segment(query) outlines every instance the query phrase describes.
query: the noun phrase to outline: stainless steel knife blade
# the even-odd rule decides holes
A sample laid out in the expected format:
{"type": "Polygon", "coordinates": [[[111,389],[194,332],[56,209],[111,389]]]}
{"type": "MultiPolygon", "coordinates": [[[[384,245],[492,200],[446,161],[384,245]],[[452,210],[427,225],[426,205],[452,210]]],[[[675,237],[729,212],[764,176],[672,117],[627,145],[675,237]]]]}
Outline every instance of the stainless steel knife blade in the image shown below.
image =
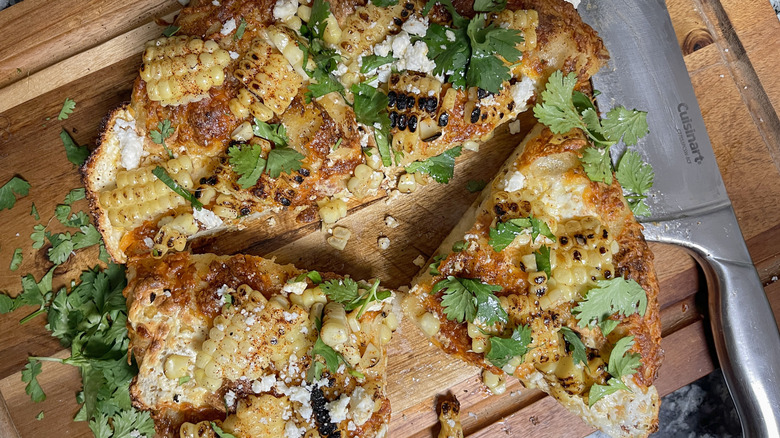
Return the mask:
{"type": "Polygon", "coordinates": [[[664,0],[592,0],[578,7],[583,19],[595,29],[603,39],[612,57],[609,65],[593,77],[593,86],[602,93],[596,99],[603,112],[618,104],[647,111],[650,134],[640,141],[637,150],[652,164],[655,171],[654,189],[648,201],[652,214],[644,220],[646,238],[651,240],[681,245],[689,249],[706,272],[710,301],[710,317],[719,361],[740,417],[744,436],[780,436],[780,335],[763,288],[751,260],[726,191],[664,0]]]}

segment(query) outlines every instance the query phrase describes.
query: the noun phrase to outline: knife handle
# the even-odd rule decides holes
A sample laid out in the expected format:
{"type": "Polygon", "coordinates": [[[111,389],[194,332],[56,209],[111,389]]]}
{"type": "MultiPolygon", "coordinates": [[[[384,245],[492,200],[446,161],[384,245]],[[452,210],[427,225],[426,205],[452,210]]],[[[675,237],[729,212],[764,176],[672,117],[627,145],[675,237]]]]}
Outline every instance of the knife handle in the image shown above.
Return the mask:
{"type": "Polygon", "coordinates": [[[740,418],[744,437],[780,437],[780,333],[762,284],[751,259],[730,204],[700,216],[646,224],[646,239],[684,246],[691,251],[704,270],[708,285],[710,316],[716,352],[728,387],[740,418]]]}

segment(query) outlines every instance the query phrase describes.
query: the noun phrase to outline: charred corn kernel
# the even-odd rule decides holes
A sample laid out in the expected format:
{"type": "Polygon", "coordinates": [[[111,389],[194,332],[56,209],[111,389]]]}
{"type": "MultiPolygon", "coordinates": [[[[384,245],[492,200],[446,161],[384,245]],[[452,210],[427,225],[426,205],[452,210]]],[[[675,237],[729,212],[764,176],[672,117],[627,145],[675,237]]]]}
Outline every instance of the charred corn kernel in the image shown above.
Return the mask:
{"type": "Polygon", "coordinates": [[[430,337],[434,336],[439,333],[440,327],[440,323],[439,319],[429,312],[426,312],[419,318],[418,323],[423,332],[430,337]]]}
{"type": "MultiPolygon", "coordinates": [[[[274,113],[280,115],[286,110],[302,85],[303,79],[301,75],[297,73],[288,58],[295,60],[299,55],[301,59],[303,55],[287,34],[277,26],[271,26],[266,29],[270,39],[276,41],[277,49],[261,39],[254,40],[249,51],[239,61],[240,69],[236,71],[236,77],[243,82],[247,90],[253,94],[257,101],[247,105],[239,101],[244,106],[249,108],[255,116],[264,121],[270,120],[274,113]],[[286,56],[282,53],[288,47],[286,56]],[[269,116],[265,110],[272,111],[269,116]]],[[[232,106],[231,111],[236,112],[232,106]]]]}
{"type": "Polygon", "coordinates": [[[561,387],[570,394],[579,394],[583,392],[585,388],[582,368],[574,364],[574,362],[571,356],[564,356],[559,361],[555,369],[555,374],[561,387]]]}
{"type": "Polygon", "coordinates": [[[506,391],[506,385],[505,376],[497,375],[485,369],[482,373],[483,382],[488,389],[496,395],[501,394],[506,391]]]}
{"type": "Polygon", "coordinates": [[[350,331],[347,322],[344,306],[338,303],[332,302],[325,305],[323,317],[323,323],[320,335],[324,343],[332,347],[345,343],[348,339],[350,331]]]}
{"type": "Polygon", "coordinates": [[[167,357],[164,363],[164,373],[167,378],[172,379],[177,379],[186,375],[187,375],[190,359],[188,356],[183,356],[174,354],[167,357]]]}
{"type": "Polygon", "coordinates": [[[397,188],[401,193],[410,193],[415,191],[417,187],[417,184],[414,178],[414,174],[404,174],[399,177],[397,188]]]}
{"type": "Polygon", "coordinates": [[[369,2],[364,6],[358,6],[354,12],[345,17],[344,24],[340,37],[339,47],[342,55],[349,59],[355,59],[359,54],[364,52],[387,37],[393,24],[393,19],[400,16],[404,6],[403,2],[386,8],[377,6],[369,2]]]}
{"type": "Polygon", "coordinates": [[[160,102],[163,106],[183,104],[200,100],[206,97],[209,89],[215,86],[220,86],[224,81],[224,68],[231,62],[228,52],[222,49],[213,41],[204,42],[200,39],[187,36],[177,36],[170,38],[162,38],[148,43],[140,73],[142,79],[146,82],[147,94],[151,100],[160,102]]]}

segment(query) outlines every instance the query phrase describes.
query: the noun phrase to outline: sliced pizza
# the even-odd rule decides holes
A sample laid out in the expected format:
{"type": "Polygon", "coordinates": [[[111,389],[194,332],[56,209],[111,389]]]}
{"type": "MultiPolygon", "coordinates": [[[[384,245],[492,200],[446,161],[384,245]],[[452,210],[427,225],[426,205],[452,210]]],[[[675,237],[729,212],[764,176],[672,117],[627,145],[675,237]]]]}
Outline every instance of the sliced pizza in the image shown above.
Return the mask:
{"type": "Polygon", "coordinates": [[[161,436],[212,436],[217,429],[241,438],[267,436],[380,437],[386,434],[390,416],[390,404],[386,394],[386,347],[399,320],[392,310],[393,292],[380,287],[379,280],[364,282],[315,271],[304,271],[255,256],[191,255],[183,251],[158,260],[146,257],[128,264],[127,302],[130,350],[140,369],[129,390],[135,407],[150,411],[161,436]]]}
{"type": "Polygon", "coordinates": [[[483,368],[483,380],[490,389],[501,391],[508,373],[520,379],[525,386],[544,390],[585,421],[611,435],[621,437],[646,436],[657,429],[659,398],[653,383],[661,360],[658,285],[653,267],[653,258],[617,181],[608,184],[590,181],[580,160],[589,140],[579,128],[565,134],[555,134],[541,124],[536,125],[438,250],[430,265],[417,276],[404,302],[404,311],[445,352],[483,368]]]}
{"type": "Polygon", "coordinates": [[[574,7],[562,0],[513,1],[504,9],[499,2],[476,14],[471,2],[405,0],[371,3],[349,0],[300,3],[296,0],[239,1],[191,1],[174,22],[175,34],[148,42],[130,103],[108,115],[98,147],[83,169],[88,200],[109,254],[121,264],[130,256],[181,250],[192,236],[240,227],[251,219],[270,216],[305,222],[321,219],[329,225],[345,215],[349,201],[396,188],[402,192],[415,190],[415,173],[447,183],[456,156],[490,138],[496,127],[529,108],[553,71],[573,72],[582,85],[609,57],[597,34],[581,21],[574,7]]]}

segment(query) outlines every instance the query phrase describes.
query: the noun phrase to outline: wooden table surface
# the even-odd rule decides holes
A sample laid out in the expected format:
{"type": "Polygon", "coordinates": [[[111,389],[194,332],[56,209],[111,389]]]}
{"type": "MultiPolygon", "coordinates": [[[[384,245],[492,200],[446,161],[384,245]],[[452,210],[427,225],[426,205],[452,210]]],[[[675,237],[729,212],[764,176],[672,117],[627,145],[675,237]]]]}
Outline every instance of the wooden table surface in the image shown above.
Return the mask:
{"type": "MultiPolygon", "coordinates": [[[[36,221],[29,214],[33,201],[45,222],[70,189],[80,186],[78,171],[67,161],[58,134],[64,126],[80,144],[93,144],[104,113],[129,98],[131,82],[137,74],[143,42],[159,35],[162,29],[153,18],[171,18],[181,6],[174,0],[142,0],[131,2],[112,0],[28,0],[0,12],[0,174],[0,185],[17,174],[33,184],[28,197],[21,199],[13,209],[0,211],[0,289],[14,296],[20,291],[19,277],[31,271],[38,277],[50,267],[44,249],[32,250],[29,236],[36,221]],[[66,96],[77,100],[76,111],[64,122],[55,119],[66,96]],[[18,271],[7,270],[15,248],[23,248],[24,263],[18,271]]],[[[724,180],[749,249],[776,315],[780,314],[780,142],[780,23],[766,0],[666,0],[724,180]]],[[[388,205],[381,196],[353,207],[343,223],[354,232],[346,250],[340,253],[327,246],[315,223],[299,227],[287,223],[272,229],[253,227],[237,235],[201,244],[199,250],[276,256],[278,261],[364,277],[379,276],[392,286],[407,284],[418,269],[412,262],[418,255],[429,257],[476,195],[464,189],[468,179],[489,179],[521,138],[502,130],[477,154],[467,154],[457,163],[456,178],[447,185],[431,184],[388,205]],[[375,242],[381,234],[391,238],[391,248],[380,252],[375,242]],[[402,225],[388,230],[382,222],[389,211],[402,225]]],[[[391,436],[430,436],[437,429],[434,408],[437,395],[452,393],[461,400],[464,431],[471,436],[524,436],[547,437],[587,435],[591,429],[540,392],[524,389],[512,379],[505,394],[491,397],[481,386],[477,370],[446,358],[405,321],[390,344],[389,393],[393,408],[391,436]]],[[[70,421],[77,410],[74,394],[81,387],[77,371],[69,366],[45,363],[40,381],[49,398],[35,406],[25,393],[19,375],[28,355],[62,357],[67,354],[45,330],[43,317],[20,326],[17,321],[27,313],[22,310],[0,317],[0,437],[69,436],[91,436],[85,424],[70,421]],[[41,409],[45,411],[44,420],[34,420],[41,409]]],[[[656,386],[665,395],[711,372],[717,364],[709,333],[706,284],[693,259],[680,249],[653,244],[660,281],[665,360],[656,386]]],[[[56,271],[55,287],[65,284],[96,259],[96,250],[78,253],[56,271]]],[[[525,132],[534,124],[528,113],[522,119],[525,132]]],[[[86,208],[82,200],[73,210],[86,208]]]]}

